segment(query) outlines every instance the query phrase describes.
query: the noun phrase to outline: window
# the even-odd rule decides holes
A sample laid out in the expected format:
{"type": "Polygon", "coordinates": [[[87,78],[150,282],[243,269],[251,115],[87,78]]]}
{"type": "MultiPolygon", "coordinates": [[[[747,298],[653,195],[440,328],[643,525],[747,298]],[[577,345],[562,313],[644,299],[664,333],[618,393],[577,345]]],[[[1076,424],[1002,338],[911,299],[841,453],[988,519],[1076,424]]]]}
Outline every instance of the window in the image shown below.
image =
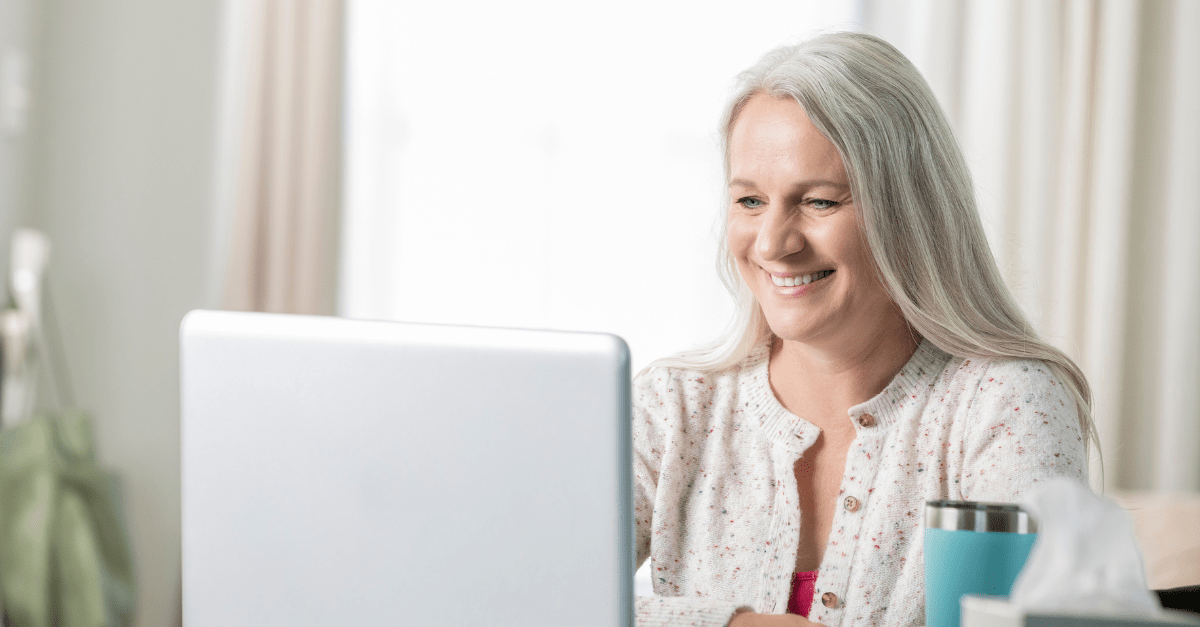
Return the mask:
{"type": "Polygon", "coordinates": [[[512,3],[399,3],[359,0],[350,3],[348,20],[347,131],[340,307],[342,315],[377,319],[614,332],[630,344],[635,372],[653,359],[712,340],[725,326],[731,305],[715,271],[719,216],[725,202],[716,128],[732,77],[769,49],[819,29],[849,27],[858,16],[858,2],[761,1],[737,4],[609,2],[592,5],[543,1],[512,3]]]}

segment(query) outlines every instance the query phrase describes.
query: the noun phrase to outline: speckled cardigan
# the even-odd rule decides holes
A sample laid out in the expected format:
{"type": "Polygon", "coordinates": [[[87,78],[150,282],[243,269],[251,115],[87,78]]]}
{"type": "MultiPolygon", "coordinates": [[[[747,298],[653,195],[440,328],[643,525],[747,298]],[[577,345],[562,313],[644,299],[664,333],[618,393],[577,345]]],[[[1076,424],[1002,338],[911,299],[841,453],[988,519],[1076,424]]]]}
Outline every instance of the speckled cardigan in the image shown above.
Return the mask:
{"type": "MultiPolygon", "coordinates": [[[[963,359],[950,356],[924,341],[882,393],[848,411],[857,432],[848,454],[836,513],[817,580],[810,620],[829,626],[924,625],[922,534],[924,500],[957,499],[1013,502],[1038,482],[1060,474],[1087,481],[1086,454],[1075,406],[1069,392],[1046,365],[1036,361],[963,359]]],[[[762,345],[740,366],[714,375],[655,367],[634,380],[635,504],[638,566],[649,556],[655,596],[637,599],[637,626],[724,626],[740,607],[767,614],[786,612],[802,519],[793,469],[795,461],[816,441],[820,429],[781,406],[768,384],[769,345],[762,345]]]]}

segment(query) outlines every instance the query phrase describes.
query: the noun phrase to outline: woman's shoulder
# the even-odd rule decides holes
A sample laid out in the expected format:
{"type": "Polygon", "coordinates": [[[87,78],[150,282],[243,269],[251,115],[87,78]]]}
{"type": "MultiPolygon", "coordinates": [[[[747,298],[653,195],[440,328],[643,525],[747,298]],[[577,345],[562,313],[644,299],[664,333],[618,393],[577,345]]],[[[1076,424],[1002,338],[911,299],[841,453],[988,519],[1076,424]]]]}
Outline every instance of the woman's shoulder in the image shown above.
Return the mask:
{"type": "Polygon", "coordinates": [[[633,399],[635,407],[673,406],[679,409],[695,406],[711,407],[717,399],[735,396],[739,393],[745,376],[755,370],[754,366],[762,360],[762,350],[756,348],[749,355],[729,366],[712,368],[699,364],[686,353],[682,353],[658,360],[641,371],[633,380],[633,399]]]}
{"type": "Polygon", "coordinates": [[[718,388],[735,388],[743,375],[752,370],[764,360],[769,348],[765,343],[754,347],[749,353],[730,364],[714,366],[706,363],[691,352],[681,352],[654,361],[634,377],[633,383],[634,389],[665,391],[687,390],[691,386],[698,386],[703,390],[714,390],[718,388]]]}
{"type": "Polygon", "coordinates": [[[1017,358],[966,358],[952,357],[942,373],[942,394],[949,400],[953,397],[955,406],[971,418],[963,424],[970,432],[997,430],[1008,431],[1017,426],[1024,432],[1046,435],[1067,436],[1072,440],[1079,438],[1081,425],[1076,397],[1049,362],[1037,359],[1017,358]]]}
{"type": "Polygon", "coordinates": [[[1087,456],[1083,418],[1075,394],[1050,362],[1037,359],[1015,358],[954,358],[946,367],[946,381],[961,393],[953,409],[955,428],[959,430],[963,460],[962,492],[966,497],[975,500],[1011,501],[1031,484],[1053,476],[1064,475],[1087,480],[1087,456]]]}
{"type": "Polygon", "coordinates": [[[951,356],[946,363],[940,378],[942,384],[971,397],[1017,394],[1025,395],[1070,396],[1070,392],[1049,362],[1037,359],[1002,357],[967,357],[951,356]]]}
{"type": "Polygon", "coordinates": [[[683,367],[666,365],[655,365],[645,369],[633,379],[634,405],[651,397],[662,399],[668,397],[681,400],[691,397],[703,397],[736,387],[736,369],[729,369],[715,372],[683,367]]]}

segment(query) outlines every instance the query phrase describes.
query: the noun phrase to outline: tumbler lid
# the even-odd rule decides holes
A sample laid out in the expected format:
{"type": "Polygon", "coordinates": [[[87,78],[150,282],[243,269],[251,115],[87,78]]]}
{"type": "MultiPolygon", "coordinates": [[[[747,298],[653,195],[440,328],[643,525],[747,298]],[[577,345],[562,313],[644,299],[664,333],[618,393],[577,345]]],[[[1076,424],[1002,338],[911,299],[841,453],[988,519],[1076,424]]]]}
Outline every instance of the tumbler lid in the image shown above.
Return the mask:
{"type": "Polygon", "coordinates": [[[1001,532],[1027,534],[1037,533],[1036,523],[1026,510],[1015,504],[968,501],[936,500],[926,501],[925,514],[925,527],[929,529],[962,530],[984,532],[1001,532]]]}

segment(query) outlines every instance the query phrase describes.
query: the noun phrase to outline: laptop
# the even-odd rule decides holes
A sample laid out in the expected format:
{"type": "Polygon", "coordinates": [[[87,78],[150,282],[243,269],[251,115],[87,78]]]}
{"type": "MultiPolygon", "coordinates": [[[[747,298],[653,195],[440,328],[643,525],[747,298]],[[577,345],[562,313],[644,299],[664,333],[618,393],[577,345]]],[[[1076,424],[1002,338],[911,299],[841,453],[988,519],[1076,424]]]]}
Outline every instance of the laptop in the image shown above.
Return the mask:
{"type": "Polygon", "coordinates": [[[551,626],[633,627],[633,537],[629,352],[624,342],[614,335],[429,325],[270,314],[193,311],[181,325],[183,614],[185,627],[378,625],[551,626]]]}

